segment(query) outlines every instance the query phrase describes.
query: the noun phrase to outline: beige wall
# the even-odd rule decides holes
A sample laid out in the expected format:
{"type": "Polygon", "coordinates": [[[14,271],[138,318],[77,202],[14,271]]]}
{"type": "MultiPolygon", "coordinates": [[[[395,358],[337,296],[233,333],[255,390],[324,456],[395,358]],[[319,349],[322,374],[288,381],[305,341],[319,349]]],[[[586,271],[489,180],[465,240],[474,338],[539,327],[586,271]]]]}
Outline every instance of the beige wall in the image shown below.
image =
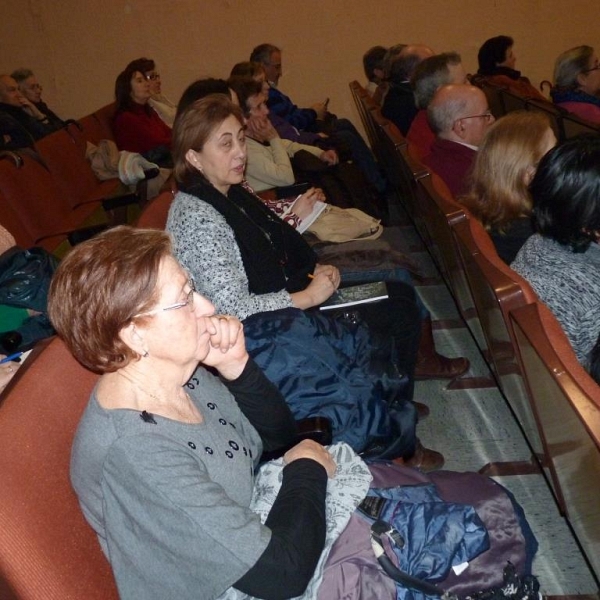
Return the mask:
{"type": "Polygon", "coordinates": [[[356,77],[363,81],[361,58],[365,49],[376,44],[389,45],[401,42],[425,42],[438,51],[459,50],[469,73],[475,71],[478,45],[492,35],[509,34],[516,39],[517,66],[536,83],[551,76],[553,60],[560,51],[585,42],[598,47],[599,0],[427,0],[416,2],[393,0],[105,0],[96,3],[77,0],[0,0],[0,74],[24,65],[33,69],[44,87],[44,99],[60,116],[78,118],[111,101],[115,76],[129,60],[144,55],[156,59],[162,76],[164,93],[176,101],[188,82],[203,76],[226,77],[233,63],[247,59],[253,46],[268,41],[284,48],[284,76],[279,86],[299,104],[309,104],[330,97],[330,111],[357,119],[348,90],[348,82],[356,77]]]}

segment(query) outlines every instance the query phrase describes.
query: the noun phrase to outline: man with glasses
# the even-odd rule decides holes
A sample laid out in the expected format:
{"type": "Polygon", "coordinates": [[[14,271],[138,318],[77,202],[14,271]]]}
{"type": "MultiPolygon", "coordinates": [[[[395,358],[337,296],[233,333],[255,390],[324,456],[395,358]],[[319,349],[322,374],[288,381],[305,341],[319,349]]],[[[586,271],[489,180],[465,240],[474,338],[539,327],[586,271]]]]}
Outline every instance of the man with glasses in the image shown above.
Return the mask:
{"type": "Polygon", "coordinates": [[[34,141],[38,140],[55,131],[47,116],[39,111],[33,104],[22,95],[14,78],[4,73],[0,77],[0,149],[12,150],[32,145],[34,141]]]}
{"type": "Polygon", "coordinates": [[[42,99],[42,95],[43,87],[38,82],[33,72],[27,68],[21,68],[14,71],[11,75],[16,82],[23,97],[34,105],[41,114],[45,116],[53,130],[57,130],[65,124],[47,105],[42,99]]]}
{"type": "Polygon", "coordinates": [[[430,167],[446,184],[455,198],[465,193],[466,180],[474,162],[477,150],[488,128],[494,120],[485,95],[479,88],[469,85],[447,85],[440,88],[435,94],[427,109],[427,115],[430,126],[436,136],[430,152],[423,160],[426,166],[430,167]]]}
{"type": "Polygon", "coordinates": [[[274,45],[265,43],[255,47],[250,56],[250,61],[262,64],[265,70],[269,86],[268,107],[273,114],[284,119],[299,131],[319,132],[327,135],[335,148],[343,159],[350,158],[355,162],[371,185],[381,194],[385,193],[388,187],[385,179],[379,169],[371,151],[352,123],[347,119],[339,118],[328,112],[328,100],[315,104],[308,108],[301,108],[294,104],[291,99],[278,89],[278,83],[282,73],[282,63],[281,50],[274,45]]]}

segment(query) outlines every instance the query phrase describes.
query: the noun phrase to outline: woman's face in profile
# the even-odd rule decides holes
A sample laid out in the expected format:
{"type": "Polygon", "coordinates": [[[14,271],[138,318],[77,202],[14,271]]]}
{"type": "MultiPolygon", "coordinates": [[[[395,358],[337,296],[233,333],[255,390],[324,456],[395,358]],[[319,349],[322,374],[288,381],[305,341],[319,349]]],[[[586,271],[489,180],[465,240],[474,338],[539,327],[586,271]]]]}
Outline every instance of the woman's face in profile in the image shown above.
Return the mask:
{"type": "Polygon", "coordinates": [[[586,93],[592,95],[596,95],[600,90],[600,62],[596,53],[594,52],[589,61],[587,69],[578,76],[578,80],[580,84],[580,89],[586,93]]]}
{"type": "Polygon", "coordinates": [[[150,97],[150,83],[141,72],[134,72],[130,81],[130,95],[133,101],[139,104],[145,104],[150,97]]]}
{"type": "Polygon", "coordinates": [[[241,183],[243,179],[246,160],[246,147],[244,127],[234,115],[230,115],[217,127],[213,130],[201,151],[189,150],[186,157],[190,164],[200,171],[209,182],[222,193],[226,194],[230,186],[241,183]]]}

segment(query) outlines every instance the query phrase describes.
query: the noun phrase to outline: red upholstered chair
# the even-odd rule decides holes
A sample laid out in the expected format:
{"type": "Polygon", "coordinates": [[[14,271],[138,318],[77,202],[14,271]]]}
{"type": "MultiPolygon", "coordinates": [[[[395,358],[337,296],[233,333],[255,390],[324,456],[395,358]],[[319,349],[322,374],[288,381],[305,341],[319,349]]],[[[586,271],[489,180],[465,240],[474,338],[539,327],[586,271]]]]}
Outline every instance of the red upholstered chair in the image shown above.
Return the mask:
{"type": "Polygon", "coordinates": [[[100,206],[101,201],[109,197],[129,193],[118,177],[102,181],[97,178],[86,155],[87,140],[76,122],[72,122],[67,126],[36,142],[35,146],[38,153],[42,158],[56,182],[68,204],[74,209],[86,204],[100,206]]]}
{"type": "Polygon", "coordinates": [[[71,445],[78,422],[98,376],[79,365],[58,338],[53,338],[37,346],[0,397],[0,578],[0,599],[9,600],[119,600],[111,570],[93,531],[84,519],[69,481],[69,468],[71,445]]]}
{"type": "Polygon", "coordinates": [[[161,229],[165,229],[169,209],[173,200],[173,192],[167,191],[158,195],[147,203],[137,221],[136,226],[142,228],[161,229]]]}
{"type": "Polygon", "coordinates": [[[86,205],[73,209],[65,198],[52,175],[45,165],[41,163],[34,152],[26,150],[12,153],[18,160],[6,157],[0,159],[0,191],[11,209],[35,243],[43,246],[50,251],[54,250],[71,232],[82,227],[96,208],[86,205]]]}
{"type": "Polygon", "coordinates": [[[116,104],[113,102],[95,111],[94,116],[98,121],[105,132],[109,136],[102,139],[110,139],[114,140],[114,136],[112,126],[112,124],[116,110],[116,104]]]}

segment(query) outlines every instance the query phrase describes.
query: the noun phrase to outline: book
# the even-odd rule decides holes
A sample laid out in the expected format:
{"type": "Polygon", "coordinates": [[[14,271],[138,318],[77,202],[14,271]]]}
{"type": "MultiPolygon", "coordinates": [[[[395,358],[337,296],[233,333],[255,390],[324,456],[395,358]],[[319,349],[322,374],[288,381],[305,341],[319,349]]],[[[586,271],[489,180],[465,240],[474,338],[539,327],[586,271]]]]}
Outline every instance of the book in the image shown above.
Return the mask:
{"type": "Polygon", "coordinates": [[[356,285],[339,289],[325,302],[319,307],[322,310],[347,307],[360,304],[373,302],[388,298],[387,288],[384,281],[356,285]]]}
{"type": "MultiPolygon", "coordinates": [[[[304,233],[315,221],[319,217],[323,211],[327,207],[327,203],[316,201],[310,214],[302,220],[296,230],[300,233],[304,233]]],[[[293,210],[296,201],[290,206],[290,210],[294,211],[293,210]]]]}

